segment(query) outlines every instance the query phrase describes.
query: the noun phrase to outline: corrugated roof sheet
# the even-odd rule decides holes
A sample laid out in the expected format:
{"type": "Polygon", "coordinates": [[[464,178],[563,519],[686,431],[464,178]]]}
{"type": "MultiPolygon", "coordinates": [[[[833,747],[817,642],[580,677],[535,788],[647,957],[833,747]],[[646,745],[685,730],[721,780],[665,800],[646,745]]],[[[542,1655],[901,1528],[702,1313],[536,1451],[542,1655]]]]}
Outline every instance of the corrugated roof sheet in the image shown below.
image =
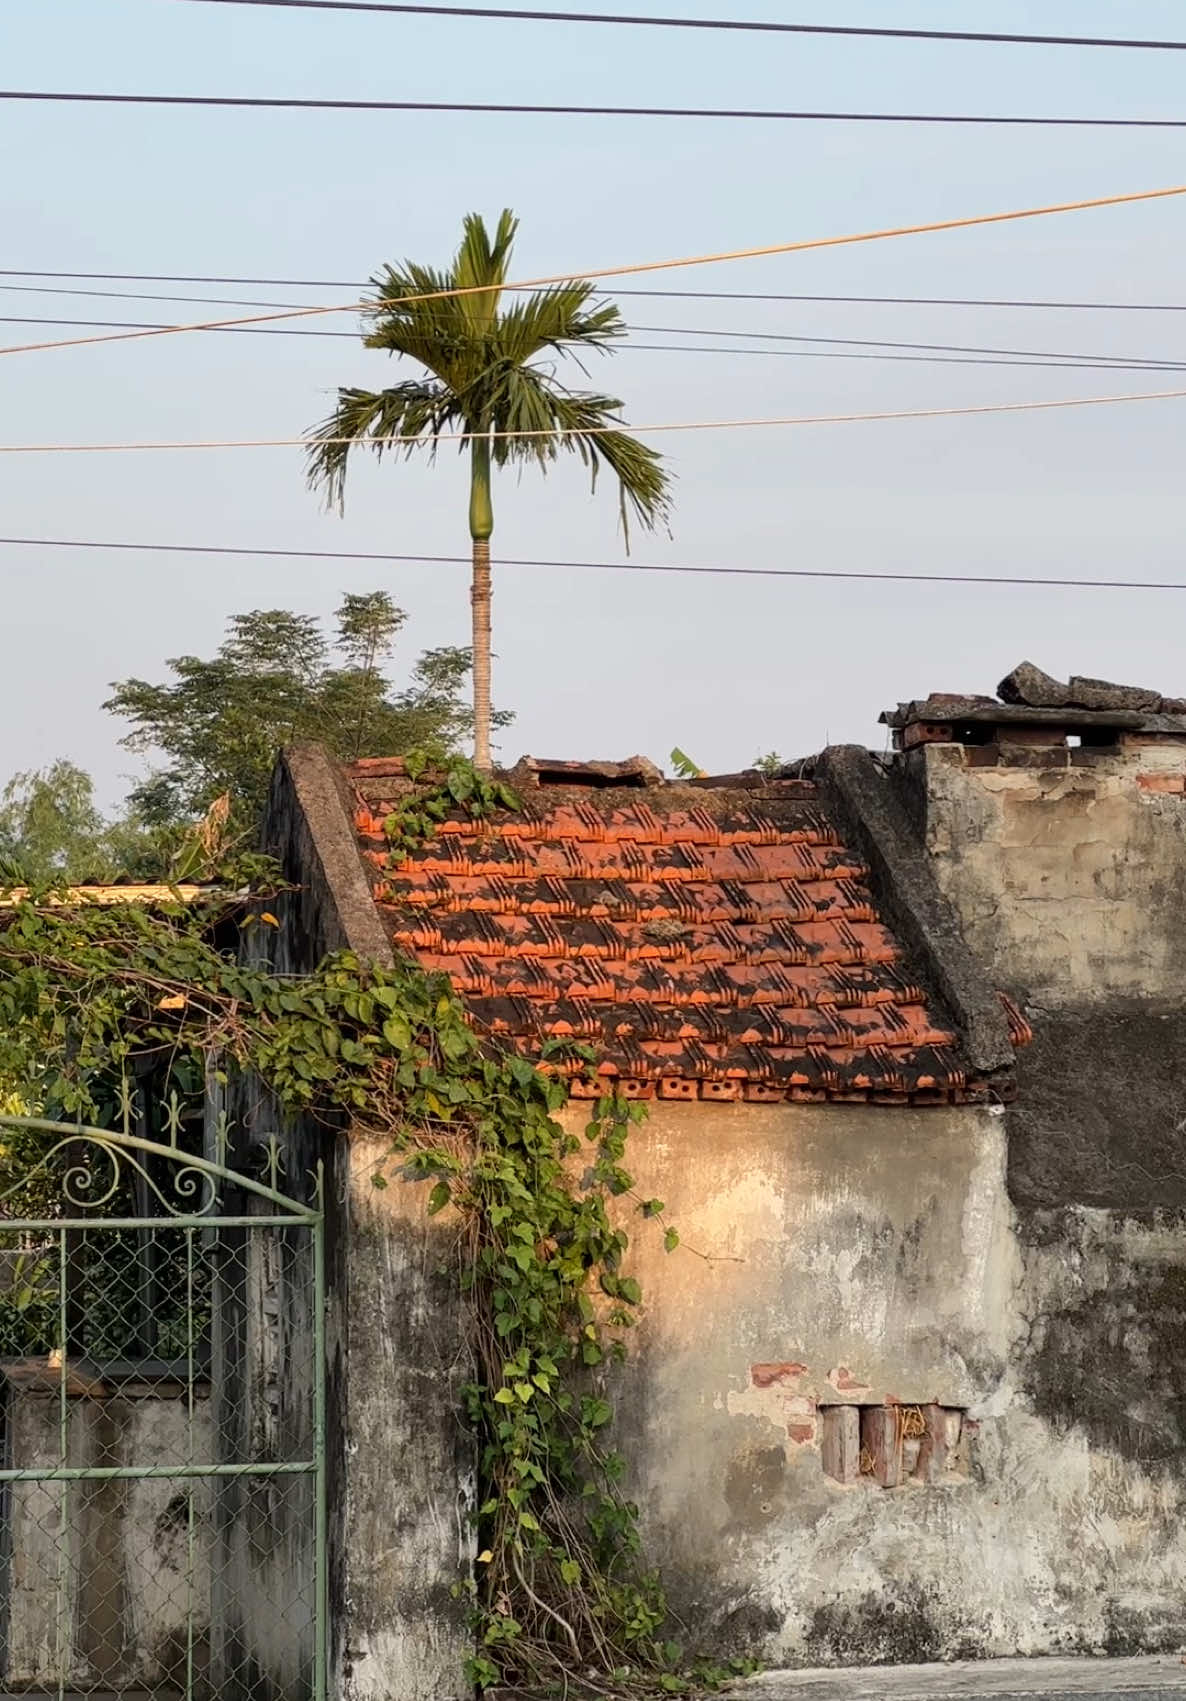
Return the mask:
{"type": "Polygon", "coordinates": [[[862,861],[849,851],[810,782],[786,779],[755,789],[669,784],[624,790],[598,778],[588,787],[539,788],[520,811],[484,823],[447,819],[432,842],[393,867],[382,823],[403,792],[397,765],[371,762],[349,771],[356,793],[356,831],[373,873],[376,900],[395,944],[453,980],[475,1026],[537,1061],[547,1040],[574,1039],[596,1049],[599,1073],[633,1096],[723,1100],[871,1100],[882,1103],[947,1102],[988,1096],[961,1060],[958,1037],[925,992],[876,908],[862,861]]]}

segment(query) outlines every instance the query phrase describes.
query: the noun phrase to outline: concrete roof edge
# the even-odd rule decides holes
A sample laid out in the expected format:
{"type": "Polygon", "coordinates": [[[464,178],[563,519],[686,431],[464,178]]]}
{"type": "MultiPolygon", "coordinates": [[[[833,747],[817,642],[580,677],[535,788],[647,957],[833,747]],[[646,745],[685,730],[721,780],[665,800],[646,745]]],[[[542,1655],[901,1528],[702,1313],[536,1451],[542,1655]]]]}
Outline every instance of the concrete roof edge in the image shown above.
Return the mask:
{"type": "Polygon", "coordinates": [[[269,823],[288,821],[289,844],[280,847],[286,871],[291,877],[299,871],[321,911],[321,944],[325,950],[348,949],[364,960],[386,967],[394,963],[393,947],[379,916],[354,831],[350,805],[339,768],[320,745],[300,745],[281,750],[274,770],[268,808],[269,823]],[[284,792],[287,788],[296,809],[296,821],[285,807],[284,792]]]}
{"type": "Polygon", "coordinates": [[[1014,1050],[1001,1001],[966,944],[956,912],[940,888],[900,798],[869,752],[859,745],[829,746],[815,762],[815,777],[851,844],[868,862],[879,909],[946,1004],[961,1033],[967,1062],[980,1074],[996,1074],[1013,1068],[1014,1050]]]}

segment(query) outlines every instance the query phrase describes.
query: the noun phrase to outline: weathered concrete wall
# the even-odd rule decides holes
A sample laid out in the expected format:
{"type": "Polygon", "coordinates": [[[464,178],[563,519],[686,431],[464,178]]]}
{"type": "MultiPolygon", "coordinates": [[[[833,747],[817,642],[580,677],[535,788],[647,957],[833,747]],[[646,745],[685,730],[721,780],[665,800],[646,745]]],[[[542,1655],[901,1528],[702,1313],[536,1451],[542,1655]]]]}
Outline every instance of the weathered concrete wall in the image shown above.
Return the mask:
{"type": "Polygon", "coordinates": [[[1143,1360],[1179,1326],[1186,1256],[1173,1227],[1128,1228],[1081,1209],[1044,1239],[1032,1222],[1023,1234],[1005,1193],[1006,1119],[994,1110],[888,1111],[867,1106],[657,1106],[632,1139],[630,1165],[642,1194],[663,1197],[684,1244],[667,1256],[659,1232],[635,1219],[629,1262],[643,1285],[646,1313],[624,1370],[612,1374],[632,1492],[642,1503],[648,1550],[660,1561],[693,1643],[758,1653],[770,1663],[851,1663],[1177,1645],[1186,1572],[1183,1491],[1169,1461],[1178,1431],[1163,1409],[1186,1394],[1180,1369],[1146,1370],[1143,1360]],[[841,1486],[824,1473],[820,1444],[822,1406],[887,1400],[965,1408],[962,1467],[935,1484],[841,1486]],[[1118,1434],[1114,1403],[1094,1417],[1082,1395],[1119,1379],[1130,1423],[1118,1434]],[[1135,1313],[1138,1297],[1161,1291],[1160,1322],[1152,1328],[1135,1313]]]}
{"type": "Polygon", "coordinates": [[[1034,1043],[1018,1059],[1019,1094],[1009,1117],[1009,1187],[1018,1208],[1093,1207],[1142,1211],[1186,1206],[1186,836],[1186,746],[1124,735],[1115,749],[980,749],[940,744],[909,753],[898,769],[932,866],[987,974],[1023,1002],[1034,1028],[1034,1043]]]}
{"type": "Polygon", "coordinates": [[[901,766],[939,883],[957,908],[972,952],[1005,990],[1020,989],[1036,1004],[1105,1003],[1120,998],[1181,998],[1186,951],[1186,746],[1176,742],[1138,742],[1132,736],[1115,749],[1019,749],[1002,753],[953,745],[932,745],[910,753],[901,766]]]}
{"type": "Polygon", "coordinates": [[[469,1514],[476,1502],[472,1440],[460,1420],[460,1385],[470,1373],[449,1228],[427,1218],[424,1184],[402,1181],[382,1144],[354,1138],[350,1145],[342,1230],[348,1245],[348,1299],[340,1318],[348,1377],[348,1456],[343,1513],[347,1535],[343,1588],[349,1640],[342,1659],[343,1696],[349,1701],[452,1701],[469,1695],[462,1666],[470,1647],[462,1609],[449,1590],[469,1573],[475,1551],[469,1514]],[[375,1187],[377,1172],[388,1185],[375,1187]]]}
{"type": "MultiPolygon", "coordinates": [[[[60,1633],[66,1632],[68,1684],[99,1688],[174,1686],[184,1677],[189,1647],[200,1688],[208,1656],[211,1532],[208,1484],[193,1485],[193,1536],[191,1552],[190,1484],[178,1478],[147,1478],[105,1482],[12,1484],[8,1494],[11,1517],[6,1682],[8,1686],[56,1685],[61,1668],[60,1633]],[[65,1619],[58,1614],[59,1586],[64,1576],[65,1619]],[[62,1531],[63,1496],[67,1497],[65,1546],[62,1531]]],[[[68,1456],[72,1466],[158,1466],[184,1463],[191,1454],[207,1458],[212,1440],[207,1402],[199,1400],[191,1427],[186,1400],[149,1397],[72,1400],[68,1410],[68,1456]]],[[[11,1391],[8,1438],[12,1468],[53,1467],[60,1457],[59,1403],[54,1397],[11,1391]]]]}
{"type": "MultiPolygon", "coordinates": [[[[459,1421],[460,1385],[469,1373],[455,1279],[440,1273],[453,1254],[448,1229],[427,1219],[423,1183],[404,1182],[383,1146],[305,1119],[283,1124],[257,1081],[239,1082],[232,1097],[238,1127],[281,1132],[287,1176],[307,1178],[319,1160],[325,1165],[330,1649],[332,1692],[349,1701],[460,1701],[469,1694],[462,1665],[471,1648],[462,1604],[449,1592],[473,1561],[473,1534],[467,1515],[474,1496],[472,1443],[459,1421]]],[[[216,1334],[216,1377],[225,1457],[293,1456],[309,1447],[312,1301],[307,1238],[276,1266],[277,1243],[295,1231],[265,1236],[250,1229],[235,1257],[242,1279],[224,1286],[216,1334]]],[[[237,1662],[253,1675],[248,1694],[281,1697],[308,1677],[312,1652],[313,1523],[308,1478],[264,1498],[234,1483],[220,1492],[217,1511],[220,1539],[214,1596],[215,1664],[230,1674],[237,1662]]]]}
{"type": "Polygon", "coordinates": [[[1016,1478],[1027,1496],[1015,1573],[1035,1585],[1034,1643],[1019,1641],[1022,1652],[1076,1646],[1126,1652],[1177,1647],[1184,1640],[1179,1604],[1184,1584],[1182,1455],[1186,1450],[1186,1094],[1186,747],[1124,734],[1114,748],[926,747],[898,760],[898,777],[933,867],[987,976],[1020,999],[1034,1028],[1034,1043],[1018,1056],[1018,1097],[1005,1114],[1006,1178],[1022,1273],[1011,1304],[1014,1338],[997,1418],[982,1427],[981,1459],[1000,1444],[999,1471],[1016,1478]],[[1059,1492],[1047,1494],[1051,1460],[1058,1460],[1059,1492]]]}
{"type": "MultiPolygon", "coordinates": [[[[464,1604],[449,1592],[468,1571],[475,1550],[466,1512],[473,1499],[473,1446],[457,1419],[461,1386],[468,1373],[464,1317],[452,1284],[438,1273],[450,1252],[448,1229],[426,1219],[423,1186],[401,1181],[382,1148],[308,1117],[285,1123],[257,1080],[236,1083],[231,1106],[239,1151],[273,1131],[283,1138],[287,1186],[303,1187],[319,1162],[324,1166],[328,1433],[331,1692],[347,1701],[461,1701],[470,1694],[462,1666],[471,1649],[464,1604]],[[373,1183],[380,1168],[389,1182],[384,1190],[373,1183]]],[[[267,821],[267,843],[297,887],[270,905],[281,925],[246,930],[243,950],[283,973],[309,972],[329,952],[348,948],[364,960],[390,965],[393,953],[377,914],[336,773],[321,751],[285,752],[275,771],[267,821]]],[[[279,1694],[284,1668],[247,1611],[240,1616],[253,1656],[279,1694]]],[[[311,1528],[292,1517],[286,1560],[290,1583],[298,1583],[311,1557],[311,1528]]],[[[247,1554],[240,1550],[226,1573],[228,1600],[245,1574],[247,1554]]],[[[247,1321],[239,1361],[251,1367],[247,1321]]]]}

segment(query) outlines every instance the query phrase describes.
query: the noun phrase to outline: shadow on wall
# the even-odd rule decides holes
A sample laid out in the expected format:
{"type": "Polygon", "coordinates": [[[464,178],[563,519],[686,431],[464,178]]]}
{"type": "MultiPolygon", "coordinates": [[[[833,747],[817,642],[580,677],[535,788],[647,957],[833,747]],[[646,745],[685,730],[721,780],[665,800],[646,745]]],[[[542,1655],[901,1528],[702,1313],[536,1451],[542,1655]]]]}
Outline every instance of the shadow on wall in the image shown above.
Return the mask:
{"type": "Polygon", "coordinates": [[[1081,1007],[1041,1013],[1034,1021],[1034,1043],[1018,1057],[1019,1096],[1008,1112],[1008,1183],[1011,1200],[1020,1211],[1082,1206],[1135,1213],[1172,1207],[1186,1209],[1186,1013],[1112,1000],[1105,1008],[1081,1007]]]}

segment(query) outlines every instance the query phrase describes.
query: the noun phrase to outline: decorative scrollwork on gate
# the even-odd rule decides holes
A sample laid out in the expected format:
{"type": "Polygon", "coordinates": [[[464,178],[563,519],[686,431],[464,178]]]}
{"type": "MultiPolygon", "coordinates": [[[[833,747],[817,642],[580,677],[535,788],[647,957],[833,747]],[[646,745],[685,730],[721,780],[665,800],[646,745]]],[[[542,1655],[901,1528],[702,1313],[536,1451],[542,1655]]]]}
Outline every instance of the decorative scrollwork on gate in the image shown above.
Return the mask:
{"type": "MultiPolygon", "coordinates": [[[[52,1140],[12,1184],[0,1192],[0,1222],[15,1215],[7,1206],[23,1197],[34,1183],[52,1182],[58,1201],[57,1216],[75,1211],[88,1217],[127,1215],[119,1207],[129,1194],[140,1193],[142,1205],[150,1199],[163,1217],[180,1221],[209,1219],[217,1212],[223,1188],[231,1188],[266,1203],[279,1215],[305,1220],[320,1213],[320,1187],[308,1206],[282,1193],[277,1186],[283,1169],[277,1140],[265,1145],[267,1182],[182,1150],[175,1142],[165,1145],[122,1132],[43,1119],[0,1115],[0,1126],[48,1135],[52,1140]]],[[[224,1150],[225,1134],[220,1133],[219,1150],[224,1150]]]]}
{"type": "Polygon", "coordinates": [[[0,1218],[4,1217],[6,1201],[24,1192],[36,1180],[53,1178],[58,1189],[61,1205],[85,1214],[110,1212],[138,1179],[167,1216],[192,1218],[209,1215],[218,1204],[219,1178],[206,1166],[192,1159],[177,1163],[178,1154],[170,1151],[169,1186],[163,1185],[140,1153],[128,1147],[123,1138],[92,1129],[80,1129],[50,1145],[13,1186],[0,1193],[0,1218]]]}

